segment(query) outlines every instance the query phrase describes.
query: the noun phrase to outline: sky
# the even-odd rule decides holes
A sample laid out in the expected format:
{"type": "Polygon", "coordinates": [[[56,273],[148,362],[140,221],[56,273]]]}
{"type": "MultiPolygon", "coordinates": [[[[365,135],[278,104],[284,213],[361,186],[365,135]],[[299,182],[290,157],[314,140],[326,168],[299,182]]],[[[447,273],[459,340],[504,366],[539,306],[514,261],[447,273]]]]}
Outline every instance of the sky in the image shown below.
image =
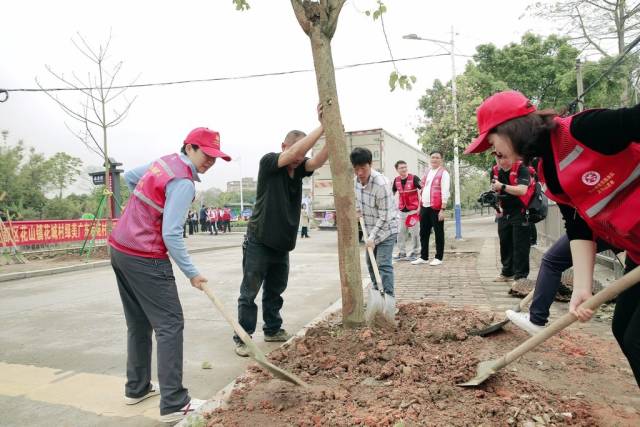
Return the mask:
{"type": "MultiPolygon", "coordinates": [[[[92,47],[102,46],[112,33],[106,69],[123,60],[116,84],[144,83],[240,76],[314,68],[308,36],[303,33],[287,0],[250,0],[251,10],[238,12],[230,0],[147,1],[23,0],[3,3],[0,31],[0,88],[35,88],[35,77],[45,87],[62,87],[61,83],[46,70],[45,64],[66,77],[83,77],[97,70],[71,43],[81,34],[92,47]]],[[[131,89],[124,92],[129,99],[136,98],[126,120],[108,131],[109,155],[129,169],[179,149],[189,130],[203,125],[220,132],[222,149],[235,159],[229,163],[220,161],[203,177],[197,189],[226,188],[225,182],[244,176],[257,176],[258,160],[267,152],[278,151],[285,134],[293,128],[308,132],[318,125],[315,110],[318,98],[314,72],[277,76],[131,89]]],[[[388,11],[384,16],[388,39],[395,58],[447,53],[446,49],[433,42],[402,39],[402,35],[413,33],[421,37],[449,41],[452,24],[455,30],[456,54],[471,55],[478,44],[493,43],[499,47],[518,39],[528,30],[548,35],[548,25],[523,15],[530,0],[448,0],[386,0],[388,11]]],[[[398,72],[418,78],[412,91],[390,91],[387,83],[392,63],[336,70],[340,107],[346,131],[383,128],[416,146],[415,128],[419,123],[418,99],[435,79],[450,80],[452,70],[449,55],[397,63],[398,72]]],[[[0,130],[8,130],[10,144],[20,140],[49,156],[61,150],[82,159],[86,166],[99,166],[103,161],[75,138],[67,128],[80,129],[45,93],[13,92],[7,102],[0,104],[0,130]]],[[[380,22],[366,16],[363,11],[375,8],[375,0],[346,0],[332,44],[335,67],[390,59],[380,22]]],[[[74,108],[84,99],[78,92],[65,92],[59,98],[74,108]]],[[[469,57],[456,57],[457,74],[461,73],[469,57]]],[[[85,177],[73,189],[89,190],[89,179],[85,177]]],[[[111,109],[121,109],[124,102],[113,101],[111,109]]]]}

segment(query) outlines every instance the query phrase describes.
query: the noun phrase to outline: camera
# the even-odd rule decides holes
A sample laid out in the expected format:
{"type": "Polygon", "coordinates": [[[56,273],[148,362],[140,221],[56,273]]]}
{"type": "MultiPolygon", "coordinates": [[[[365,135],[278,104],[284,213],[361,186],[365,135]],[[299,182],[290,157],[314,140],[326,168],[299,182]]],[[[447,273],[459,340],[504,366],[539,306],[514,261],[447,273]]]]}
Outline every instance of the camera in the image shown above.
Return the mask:
{"type": "Polygon", "coordinates": [[[481,206],[486,207],[492,207],[498,211],[498,203],[499,197],[497,192],[493,191],[488,191],[483,193],[482,193],[477,201],[481,206]]]}

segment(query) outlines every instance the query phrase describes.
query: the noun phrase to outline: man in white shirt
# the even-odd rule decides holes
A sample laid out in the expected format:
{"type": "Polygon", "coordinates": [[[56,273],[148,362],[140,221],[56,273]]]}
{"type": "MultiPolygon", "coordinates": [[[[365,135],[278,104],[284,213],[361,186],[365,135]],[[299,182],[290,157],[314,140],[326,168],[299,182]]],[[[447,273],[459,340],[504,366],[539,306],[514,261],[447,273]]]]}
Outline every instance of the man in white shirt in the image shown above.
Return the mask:
{"type": "Polygon", "coordinates": [[[423,184],[421,197],[422,205],[420,211],[420,227],[421,257],[411,263],[414,265],[424,264],[428,263],[432,266],[436,266],[442,264],[444,252],[444,225],[445,211],[450,195],[450,176],[447,170],[442,166],[443,162],[443,154],[440,150],[435,150],[430,153],[430,169],[422,180],[423,184]],[[432,227],[435,233],[436,252],[435,256],[431,262],[428,261],[428,244],[432,227]]]}

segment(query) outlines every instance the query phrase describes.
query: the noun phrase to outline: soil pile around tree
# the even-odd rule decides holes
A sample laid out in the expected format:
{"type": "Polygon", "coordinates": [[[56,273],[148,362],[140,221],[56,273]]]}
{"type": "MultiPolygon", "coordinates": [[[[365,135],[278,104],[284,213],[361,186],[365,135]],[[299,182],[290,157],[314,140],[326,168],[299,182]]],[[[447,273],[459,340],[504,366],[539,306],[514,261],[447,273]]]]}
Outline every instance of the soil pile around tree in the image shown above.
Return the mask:
{"type": "Polygon", "coordinates": [[[478,361],[498,357],[528,337],[516,329],[485,338],[469,335],[469,331],[482,328],[503,318],[491,313],[467,309],[455,309],[442,304],[412,303],[400,306],[397,329],[392,331],[366,328],[343,329],[336,317],[310,329],[305,336],[271,353],[268,357],[281,367],[297,374],[310,385],[309,391],[274,379],[256,366],[251,366],[246,374],[239,379],[226,406],[206,415],[207,426],[377,426],[450,425],[454,426],[481,425],[640,425],[639,402],[631,397],[639,391],[612,342],[571,332],[549,340],[543,347],[503,370],[477,388],[462,388],[455,385],[474,377],[478,361]]]}

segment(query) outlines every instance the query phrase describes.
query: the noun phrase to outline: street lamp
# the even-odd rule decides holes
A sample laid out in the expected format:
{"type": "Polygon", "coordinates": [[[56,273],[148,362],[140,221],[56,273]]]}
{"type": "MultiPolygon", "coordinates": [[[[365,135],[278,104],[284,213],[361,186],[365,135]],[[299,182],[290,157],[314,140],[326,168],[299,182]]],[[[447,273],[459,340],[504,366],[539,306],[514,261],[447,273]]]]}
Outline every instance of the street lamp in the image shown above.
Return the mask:
{"type": "Polygon", "coordinates": [[[237,163],[238,162],[240,173],[239,190],[240,188],[240,212],[239,217],[243,217],[242,216],[244,209],[243,196],[242,167],[242,159],[239,155],[236,159],[237,163]]]}
{"type": "Polygon", "coordinates": [[[457,102],[457,88],[456,81],[455,58],[454,30],[452,25],[451,30],[451,41],[445,41],[420,37],[415,34],[406,34],[402,39],[427,41],[437,43],[450,53],[452,70],[452,104],[454,123],[454,189],[455,193],[454,202],[454,210],[456,234],[456,240],[462,239],[461,228],[461,214],[460,191],[459,166],[458,141],[458,125],[457,102]],[[449,49],[444,46],[449,46],[449,49]]]}

